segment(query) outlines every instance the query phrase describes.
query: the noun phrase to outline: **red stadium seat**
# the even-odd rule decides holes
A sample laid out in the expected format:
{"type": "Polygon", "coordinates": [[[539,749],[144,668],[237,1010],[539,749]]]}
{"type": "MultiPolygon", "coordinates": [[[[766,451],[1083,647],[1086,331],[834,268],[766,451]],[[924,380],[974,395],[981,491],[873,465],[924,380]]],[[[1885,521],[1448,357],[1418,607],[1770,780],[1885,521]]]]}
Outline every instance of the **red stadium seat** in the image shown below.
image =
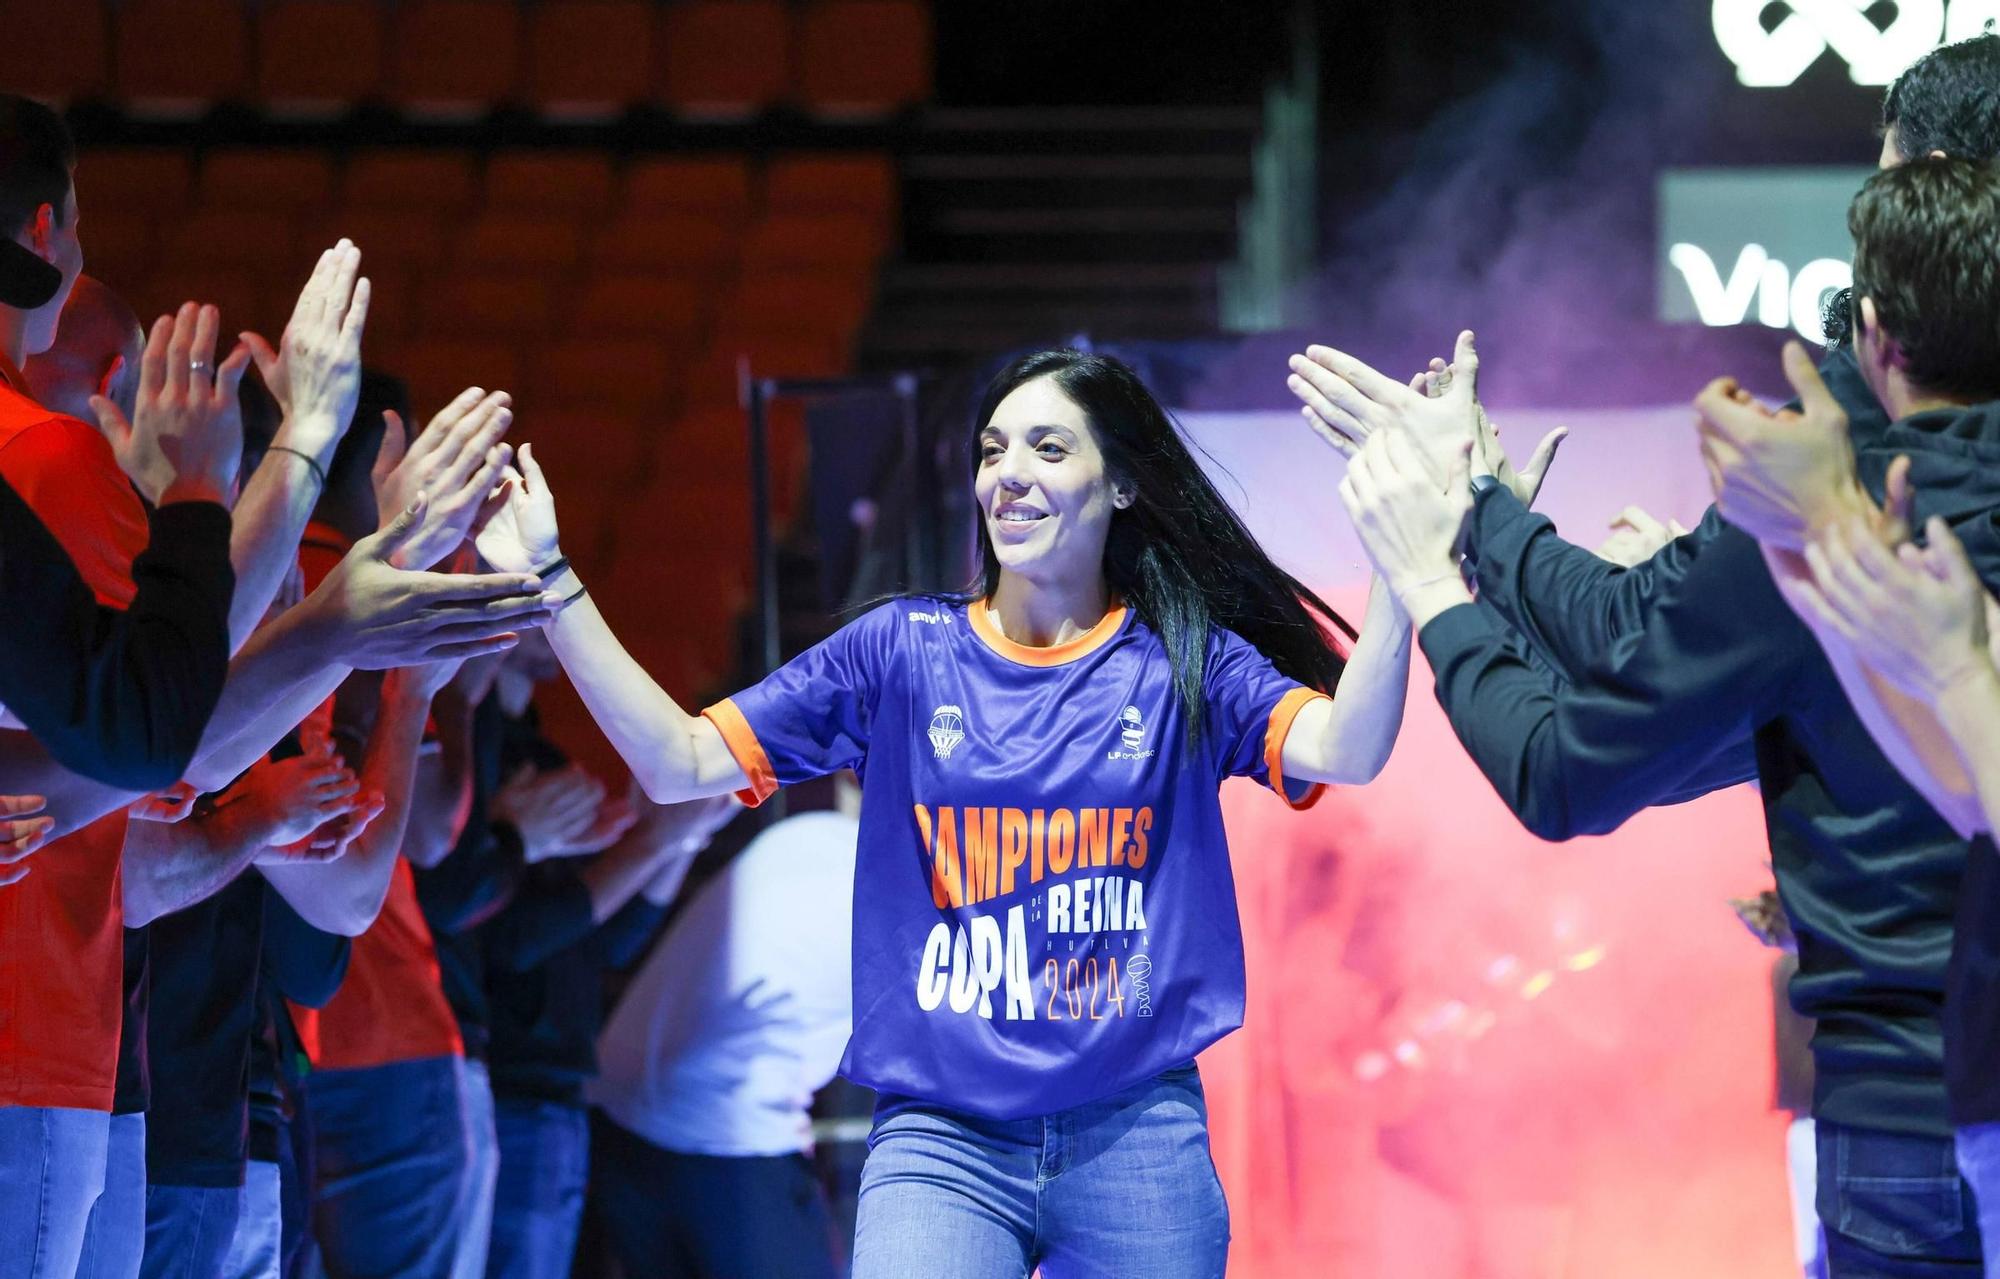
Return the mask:
{"type": "Polygon", "coordinates": [[[240,99],[249,87],[249,26],[240,0],[125,0],[118,8],[114,50],[115,85],[118,95],[129,104],[147,112],[168,115],[190,115],[216,102],[240,99]]]}
{"type": "Polygon", "coordinates": [[[457,269],[468,273],[479,271],[534,273],[550,277],[564,275],[580,260],[584,233],[573,218],[499,213],[478,218],[454,234],[448,247],[457,269]]]}
{"type": "Polygon", "coordinates": [[[342,186],[342,201],[345,209],[426,209],[449,215],[471,209],[479,192],[477,168],[472,156],[464,152],[420,150],[377,150],[357,152],[346,164],[342,186]]]}
{"type": "Polygon", "coordinates": [[[632,213],[622,216],[602,229],[593,240],[591,258],[598,272],[639,271],[688,274],[710,278],[726,275],[734,269],[741,249],[735,229],[711,219],[686,215],[632,213]]]}
{"type": "Polygon", "coordinates": [[[485,175],[485,206],[488,211],[515,213],[556,214],[599,221],[611,215],[615,186],[610,162],[602,153],[578,151],[559,152],[520,151],[496,153],[488,159],[485,175]]]}
{"type": "MultiPolygon", "coordinates": [[[[146,325],[159,314],[171,313],[187,301],[215,305],[221,309],[221,333],[229,336],[248,328],[275,336],[281,329],[283,316],[272,316],[260,279],[254,272],[238,268],[220,268],[204,264],[188,267],[171,263],[157,270],[136,292],[126,295],[146,325]]],[[[225,347],[232,342],[227,336],[217,345],[225,347]]]]}
{"type": "Polygon", "coordinates": [[[527,99],[542,115],[565,119],[598,119],[614,117],[647,98],[651,82],[655,6],[646,0],[542,0],[532,10],[528,42],[527,99]]]}
{"type": "Polygon", "coordinates": [[[746,268],[841,268],[864,270],[872,268],[886,250],[886,227],[863,214],[792,214],[772,214],[748,229],[742,253],[746,268]]]}
{"type": "Polygon", "coordinates": [[[0,30],[7,34],[0,42],[0,81],[9,91],[56,103],[100,97],[109,82],[109,24],[105,7],[99,0],[67,0],[53,4],[45,0],[0,0],[0,30]]]}
{"type": "Polygon", "coordinates": [[[261,209],[294,213],[318,212],[330,206],[335,183],[331,156],[325,151],[232,149],[211,152],[202,161],[199,187],[203,205],[218,208],[261,209]]]}
{"type": "Polygon", "coordinates": [[[622,207],[631,214],[696,214],[733,225],[748,220],[753,201],[749,163],[738,158],[672,156],[636,159],[626,170],[622,207]]]}
{"type": "Polygon", "coordinates": [[[84,271],[129,299],[154,270],[159,261],[156,218],[142,206],[108,204],[100,209],[83,206],[89,213],[79,223],[84,255],[84,271]]]}
{"type": "Polygon", "coordinates": [[[581,404],[611,405],[634,414],[662,420],[675,408],[688,353],[669,344],[641,339],[574,339],[555,342],[540,353],[539,374],[532,385],[538,402],[553,407],[581,404]]]}
{"type": "Polygon", "coordinates": [[[876,154],[807,155],[782,156],[770,162],[765,175],[765,207],[773,213],[850,214],[865,216],[882,227],[893,224],[897,210],[897,183],[893,164],[889,156],[876,154]]]}
{"type": "Polygon", "coordinates": [[[641,337],[686,343],[694,340],[704,329],[712,303],[711,290],[696,279],[675,275],[630,275],[597,280],[586,287],[578,297],[568,319],[567,330],[574,337],[641,337]]]}
{"type": "MultiPolygon", "coordinates": [[[[162,227],[162,263],[178,270],[204,265],[239,268],[252,272],[266,272],[283,277],[297,268],[296,221],[287,215],[267,211],[201,208],[176,219],[162,227]]],[[[301,273],[298,278],[302,285],[306,275],[301,273]]]]}
{"type": "Polygon", "coordinates": [[[808,108],[821,116],[848,117],[887,114],[927,99],[931,91],[931,29],[928,8],[918,0],[816,0],[805,5],[799,16],[795,54],[800,97],[808,108]]]}
{"type": "Polygon", "coordinates": [[[784,100],[791,90],[791,34],[789,13],[780,0],[688,0],[666,10],[661,35],[660,97],[665,104],[687,115],[722,117],[753,115],[784,100]]]}
{"type": "Polygon", "coordinates": [[[409,384],[415,413],[420,421],[426,420],[454,396],[470,385],[519,393],[521,364],[512,344],[474,339],[419,338],[401,345],[394,363],[384,367],[405,379],[409,384]]]}
{"type": "Polygon", "coordinates": [[[101,213],[114,211],[162,218],[178,212],[188,203],[193,189],[193,167],[187,150],[176,148],[128,148],[86,151],[79,159],[76,180],[80,211],[93,222],[101,213]]]}
{"type": "Polygon", "coordinates": [[[349,0],[265,0],[258,18],[257,96],[273,114],[296,116],[332,115],[379,95],[383,82],[386,38],[384,15],[380,5],[349,0]]]}
{"type": "Polygon", "coordinates": [[[535,338],[550,332],[552,291],[547,281],[524,275],[511,273],[444,278],[432,281],[422,289],[420,301],[421,331],[426,336],[453,337],[535,338]]]}
{"type": "Polygon", "coordinates": [[[846,272],[791,270],[747,271],[734,285],[725,303],[720,333],[794,334],[810,339],[831,339],[843,349],[849,348],[866,315],[872,298],[872,279],[846,272]]]}
{"type": "Polygon", "coordinates": [[[391,90],[395,100],[414,113],[436,117],[467,118],[481,115],[508,98],[516,85],[520,59],[520,11],[514,0],[403,0],[396,8],[391,45],[391,90]]]}

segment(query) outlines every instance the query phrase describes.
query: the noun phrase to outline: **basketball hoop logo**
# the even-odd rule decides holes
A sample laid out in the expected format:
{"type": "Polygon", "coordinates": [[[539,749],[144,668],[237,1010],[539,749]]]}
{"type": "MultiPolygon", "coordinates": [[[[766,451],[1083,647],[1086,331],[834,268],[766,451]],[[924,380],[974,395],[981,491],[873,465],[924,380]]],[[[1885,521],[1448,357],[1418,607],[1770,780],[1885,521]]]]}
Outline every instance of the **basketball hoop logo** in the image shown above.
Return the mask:
{"type": "Polygon", "coordinates": [[[2000,0],[1953,0],[1948,24],[1946,0],[1899,0],[1887,27],[1878,27],[1868,15],[1872,0],[1779,0],[1782,14],[1768,30],[1763,15],[1774,6],[1767,0],[1714,0],[1712,11],[1714,33],[1723,52],[1736,67],[1741,84],[1754,87],[1780,87],[1792,84],[1829,49],[1847,64],[1853,82],[1863,85],[1887,85],[1912,63],[1940,43],[1976,36],[2000,16],[2000,0]]]}
{"type": "Polygon", "coordinates": [[[938,707],[929,723],[928,736],[937,759],[948,762],[953,751],[965,737],[963,714],[961,708],[955,705],[946,705],[938,707]]]}

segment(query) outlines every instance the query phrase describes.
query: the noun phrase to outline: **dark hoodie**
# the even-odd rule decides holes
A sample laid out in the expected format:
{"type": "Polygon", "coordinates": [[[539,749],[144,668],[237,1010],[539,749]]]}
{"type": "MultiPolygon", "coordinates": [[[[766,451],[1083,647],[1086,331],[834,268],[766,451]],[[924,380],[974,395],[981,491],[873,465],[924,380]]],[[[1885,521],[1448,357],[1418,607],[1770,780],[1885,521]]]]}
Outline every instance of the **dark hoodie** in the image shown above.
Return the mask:
{"type": "MultiPolygon", "coordinates": [[[[1560,540],[1549,522],[1496,489],[1478,499],[1472,525],[1482,603],[1446,611],[1419,636],[1437,678],[1437,694],[1461,741],[1500,795],[1532,832],[1552,840],[1613,830],[1636,812],[1754,776],[1760,780],[1778,890],[1800,940],[1800,969],[1791,996],[1799,1013],[1817,1019],[1815,1116],[1841,1124],[1936,1136],[1950,1131],[1943,1075],[1942,1018],[1956,898],[1968,846],[1894,770],[1851,709],[1815,639],[1775,591],[1755,540],[1711,515],[1640,572],[1619,570],[1560,540]],[[1569,685],[1521,659],[1510,624],[1568,677],[1569,685]]],[[[1889,462],[1900,453],[1912,457],[1919,521],[1939,513],[1956,527],[1989,587],[2000,584],[2000,406],[1919,414],[1891,426],[1851,361],[1837,355],[1822,371],[1849,415],[1861,482],[1878,501],[1889,462]]]]}

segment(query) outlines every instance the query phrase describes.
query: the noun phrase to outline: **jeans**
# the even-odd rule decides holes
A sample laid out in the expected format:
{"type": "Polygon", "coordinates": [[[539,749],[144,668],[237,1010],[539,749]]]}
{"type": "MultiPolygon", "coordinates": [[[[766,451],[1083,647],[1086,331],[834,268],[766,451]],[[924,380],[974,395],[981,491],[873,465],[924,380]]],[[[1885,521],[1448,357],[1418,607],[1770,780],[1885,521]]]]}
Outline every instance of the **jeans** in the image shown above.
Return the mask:
{"type": "Polygon", "coordinates": [[[104,1187],[111,1116],[102,1112],[63,1108],[0,1107],[0,1226],[0,1279],[68,1279],[76,1273],[91,1209],[104,1187]]]}
{"type": "Polygon", "coordinates": [[[1827,1239],[1828,1274],[1834,1279],[1925,1279],[1932,1276],[1976,1277],[1982,1273],[1980,1238],[1970,1190],[1958,1172],[1952,1138],[1917,1136],[1844,1126],[1821,1120],[1815,1124],[1819,1178],[1817,1208],[1827,1239]]]}
{"type": "Polygon", "coordinates": [[[313,1173],[311,1128],[302,1102],[299,1109],[282,1122],[277,1131],[279,1228],[279,1272],[282,1279],[314,1279],[322,1273],[311,1217],[311,1200],[313,1173]]]}
{"type": "Polygon", "coordinates": [[[281,1227],[279,1163],[256,1160],[247,1162],[235,1228],[220,1270],[220,1279],[279,1279],[281,1227]]]}
{"type": "Polygon", "coordinates": [[[489,1279],[566,1279],[572,1267],[588,1179],[590,1125],[584,1107],[576,1105],[501,1096],[495,1102],[499,1154],[499,1175],[486,1273],[489,1279]]]}
{"type": "Polygon", "coordinates": [[[1787,1167],[1793,1218],[1795,1251],[1803,1279],[1826,1279],[1826,1241],[1815,1208],[1817,1181],[1817,1153],[1814,1120],[1808,1116],[1794,1118],[1787,1130],[1787,1167]]]}
{"type": "MultiPolygon", "coordinates": [[[[663,1149],[600,1116],[593,1139],[593,1193],[612,1248],[626,1274],[651,1279],[757,1279],[779,1275],[789,1279],[835,1279],[839,1272],[830,1217],[810,1161],[800,1154],[737,1157],[684,1154],[663,1149]]],[[[948,1269],[908,1271],[909,1275],[958,1274],[948,1269]]]]}
{"type": "Polygon", "coordinates": [[[1224,1274],[1229,1238],[1228,1208],[1209,1150],[1205,1101],[1196,1070],[1191,1063],[1118,1094],[1040,1118],[1011,1121],[986,1120],[921,1103],[884,1099],[879,1108],[860,1187],[853,1279],[900,1279],[915,1275],[951,1275],[959,1279],[1021,1279],[1039,1266],[1044,1279],[1106,1279],[1142,1275],[1152,1279],[1213,1279],[1224,1274]]]}
{"type": "Polygon", "coordinates": [[[160,1184],[149,1186],[146,1194],[144,1279],[218,1279],[239,1221],[243,1192],[242,1187],[197,1187],[160,1184]]]}
{"type": "Polygon", "coordinates": [[[465,1123],[460,1057],[440,1056],[360,1069],[316,1071],[306,1078],[303,1092],[314,1144],[313,1223],[326,1273],[334,1279],[453,1279],[466,1223],[471,1146],[465,1123]]]}
{"type": "Polygon", "coordinates": [[[486,1062],[467,1058],[460,1062],[459,1085],[470,1152],[470,1161],[464,1187],[466,1200],[462,1209],[463,1231],[458,1241],[458,1252],[453,1271],[455,1279],[479,1279],[486,1273],[500,1158],[496,1133],[495,1104],[486,1062]]]}
{"type": "Polygon", "coordinates": [[[77,1279],[132,1279],[140,1274],[147,1233],[146,1128],[144,1113],[110,1115],[103,1189],[90,1213],[77,1270],[77,1279]]]}
{"type": "Polygon", "coordinates": [[[1984,1244],[1986,1270],[1989,1275],[2000,1275],[2000,1123],[1961,1128],[1956,1132],[1955,1147],[1960,1171],[1971,1188],[1976,1205],[1979,1227],[1984,1244]]]}

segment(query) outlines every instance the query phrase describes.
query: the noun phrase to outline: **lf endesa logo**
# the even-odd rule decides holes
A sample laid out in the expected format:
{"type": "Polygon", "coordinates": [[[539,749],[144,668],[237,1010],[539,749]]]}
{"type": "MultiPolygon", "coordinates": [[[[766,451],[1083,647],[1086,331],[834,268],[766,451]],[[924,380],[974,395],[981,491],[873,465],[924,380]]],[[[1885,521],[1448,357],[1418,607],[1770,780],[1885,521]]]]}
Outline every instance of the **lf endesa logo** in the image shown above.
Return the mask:
{"type": "Polygon", "coordinates": [[[2000,19],[1999,0],[1894,0],[1892,17],[1882,24],[1869,15],[1885,8],[1874,0],[1713,0],[1713,26],[1718,45],[1736,67],[1740,83],[1752,87],[1783,87],[1793,83],[1818,60],[1829,52],[1843,61],[1856,85],[1885,86],[1920,56],[1942,42],[1953,42],[1979,34],[2000,19]]]}

